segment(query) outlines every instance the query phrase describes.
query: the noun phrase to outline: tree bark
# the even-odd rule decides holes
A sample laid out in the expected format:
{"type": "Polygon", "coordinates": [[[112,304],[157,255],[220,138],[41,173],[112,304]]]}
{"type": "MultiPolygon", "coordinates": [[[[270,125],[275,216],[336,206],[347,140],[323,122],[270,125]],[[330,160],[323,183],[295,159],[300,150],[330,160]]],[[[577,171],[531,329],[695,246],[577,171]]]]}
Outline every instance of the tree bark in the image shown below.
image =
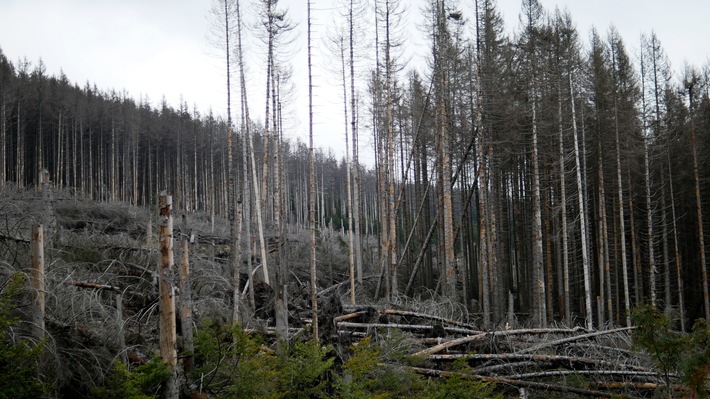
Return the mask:
{"type": "Polygon", "coordinates": [[[572,75],[570,74],[569,78],[571,107],[574,141],[574,147],[577,181],[580,228],[583,265],[585,307],[585,326],[590,331],[593,327],[591,272],[588,249],[587,226],[584,196],[584,187],[582,179],[582,168],[580,158],[579,144],[576,119],[574,95],[574,89],[572,81],[572,75]]]}
{"type": "Polygon", "coordinates": [[[315,203],[316,190],[315,189],[315,159],[313,137],[313,97],[311,39],[312,22],[311,15],[311,0],[307,0],[307,22],[308,70],[309,110],[309,219],[310,241],[310,273],[312,324],[312,339],[317,343],[319,339],[318,312],[317,287],[316,245],[315,203]]]}
{"type": "Polygon", "coordinates": [[[44,233],[42,224],[32,226],[30,246],[31,246],[30,263],[30,285],[34,302],[32,314],[32,328],[34,337],[39,341],[43,340],[45,333],[45,267],[44,244],[44,233]]]}
{"type": "Polygon", "coordinates": [[[159,224],[160,252],[161,258],[159,272],[160,336],[160,355],[164,362],[169,366],[170,376],[163,386],[162,397],[166,399],[178,399],[178,394],[176,336],[175,299],[175,282],[173,244],[173,229],[172,198],[163,191],[159,198],[159,224]]]}

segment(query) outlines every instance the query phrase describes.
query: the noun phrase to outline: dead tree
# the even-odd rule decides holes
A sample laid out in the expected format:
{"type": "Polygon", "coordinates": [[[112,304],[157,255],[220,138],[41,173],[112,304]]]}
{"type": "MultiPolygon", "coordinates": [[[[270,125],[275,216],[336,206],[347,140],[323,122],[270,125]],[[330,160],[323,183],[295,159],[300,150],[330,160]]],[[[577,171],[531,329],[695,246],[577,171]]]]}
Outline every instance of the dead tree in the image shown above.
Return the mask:
{"type": "Polygon", "coordinates": [[[43,226],[39,224],[33,226],[31,235],[30,276],[30,284],[34,298],[32,317],[32,325],[36,339],[41,341],[44,337],[45,325],[44,323],[45,307],[45,279],[44,265],[45,261],[44,256],[44,239],[43,226]]]}
{"type": "Polygon", "coordinates": [[[162,391],[162,398],[167,399],[178,398],[178,385],[176,369],[177,360],[176,341],[175,294],[174,258],[173,249],[173,231],[172,198],[163,191],[159,198],[159,221],[158,225],[160,246],[159,285],[159,294],[160,316],[159,320],[160,342],[160,356],[170,369],[170,378],[164,383],[162,391]]]}

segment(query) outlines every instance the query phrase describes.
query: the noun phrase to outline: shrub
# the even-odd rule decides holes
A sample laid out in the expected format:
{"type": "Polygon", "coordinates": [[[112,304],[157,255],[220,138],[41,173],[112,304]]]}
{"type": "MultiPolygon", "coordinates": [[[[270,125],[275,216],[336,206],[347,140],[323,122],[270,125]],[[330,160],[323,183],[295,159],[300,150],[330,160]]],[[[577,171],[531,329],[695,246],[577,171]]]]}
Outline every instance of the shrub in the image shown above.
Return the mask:
{"type": "Polygon", "coordinates": [[[157,398],[161,384],[166,381],[170,376],[170,372],[168,366],[159,358],[153,358],[148,362],[139,366],[133,371],[129,371],[123,363],[119,361],[115,362],[104,386],[92,388],[91,393],[92,397],[99,399],[150,399],[157,398]]]}
{"type": "Polygon", "coordinates": [[[0,399],[11,398],[33,398],[40,397],[45,390],[39,374],[39,362],[43,349],[43,343],[34,344],[29,340],[16,338],[13,330],[20,324],[20,318],[12,314],[16,306],[17,300],[25,290],[25,280],[21,274],[14,274],[0,285],[0,399]]]}
{"type": "Polygon", "coordinates": [[[710,368],[710,328],[704,320],[699,320],[694,324],[691,334],[684,335],[672,329],[672,320],[652,306],[646,305],[633,309],[632,320],[637,327],[633,334],[634,346],[648,352],[663,374],[667,389],[671,390],[671,376],[674,374],[680,377],[681,381],[698,397],[707,397],[707,389],[705,385],[710,368]]]}

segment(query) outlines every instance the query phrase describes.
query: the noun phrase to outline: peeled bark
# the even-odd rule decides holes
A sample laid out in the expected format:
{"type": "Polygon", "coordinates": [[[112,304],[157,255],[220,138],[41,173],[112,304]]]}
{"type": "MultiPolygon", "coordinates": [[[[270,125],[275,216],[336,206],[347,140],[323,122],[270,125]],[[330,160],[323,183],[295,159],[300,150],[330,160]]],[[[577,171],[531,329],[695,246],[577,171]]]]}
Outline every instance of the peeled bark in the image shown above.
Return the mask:
{"type": "Polygon", "coordinates": [[[175,279],[173,247],[173,231],[172,198],[163,191],[159,198],[159,222],[160,256],[159,281],[159,294],[160,316],[159,320],[160,342],[160,355],[164,362],[169,366],[170,376],[163,386],[162,397],[172,399],[178,397],[176,336],[175,291],[175,279]]]}

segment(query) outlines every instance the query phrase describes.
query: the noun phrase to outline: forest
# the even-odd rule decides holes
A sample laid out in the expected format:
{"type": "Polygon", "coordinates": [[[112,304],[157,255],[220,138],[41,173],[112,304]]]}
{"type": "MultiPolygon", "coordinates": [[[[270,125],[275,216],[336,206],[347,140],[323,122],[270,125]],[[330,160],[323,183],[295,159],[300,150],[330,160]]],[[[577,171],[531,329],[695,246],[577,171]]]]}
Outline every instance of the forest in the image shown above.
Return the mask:
{"type": "Polygon", "coordinates": [[[452,0],[431,0],[424,11],[429,45],[426,72],[408,67],[401,52],[403,0],[338,0],[341,15],[330,61],[341,80],[342,122],[343,160],[313,143],[313,124],[320,116],[310,108],[309,142],[293,139],[283,118],[292,68],[282,49],[297,40],[308,44],[309,94],[315,85],[311,73],[311,6],[308,1],[307,37],[291,38],[293,23],[278,0],[257,0],[259,33],[245,28],[243,0],[214,0],[211,16],[224,62],[227,114],[202,113],[183,102],[177,108],[112,90],[47,74],[42,60],[13,62],[0,53],[0,322],[4,332],[0,353],[0,372],[39,373],[51,387],[28,384],[8,397],[156,397],[283,397],[372,397],[407,394],[422,397],[529,397],[566,387],[559,395],[649,397],[659,390],[669,397],[708,393],[710,300],[703,215],[710,197],[710,64],[672,66],[655,32],[623,39],[614,27],[579,33],[569,12],[543,9],[537,0],[522,0],[518,27],[508,34],[494,0],[475,0],[472,7],[452,0]],[[245,37],[258,33],[266,65],[262,98],[247,90],[245,37]],[[530,372],[482,372],[495,360],[511,369],[528,367],[530,372]],[[569,336],[589,343],[581,352],[559,348],[569,336]],[[269,392],[248,380],[274,380],[279,388],[269,392]],[[374,165],[360,164],[361,153],[374,153],[374,165]],[[47,265],[37,286],[37,262],[47,265]],[[28,369],[8,365],[17,356],[28,369]],[[558,362],[571,363],[569,377],[558,362]],[[607,368],[615,362],[629,368],[607,368]]]}

